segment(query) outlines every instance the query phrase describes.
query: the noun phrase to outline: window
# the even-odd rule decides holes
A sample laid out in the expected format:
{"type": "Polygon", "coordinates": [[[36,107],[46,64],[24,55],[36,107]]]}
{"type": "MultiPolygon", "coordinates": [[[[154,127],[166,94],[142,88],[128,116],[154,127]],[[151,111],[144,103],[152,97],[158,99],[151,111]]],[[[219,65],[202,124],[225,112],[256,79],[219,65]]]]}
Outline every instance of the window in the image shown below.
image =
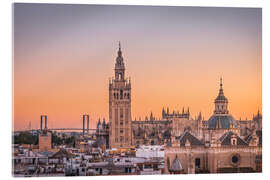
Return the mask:
{"type": "Polygon", "coordinates": [[[234,163],[234,164],[238,162],[239,160],[239,158],[235,155],[236,156],[232,156],[232,163],[234,163]]]}
{"type": "Polygon", "coordinates": [[[119,73],[119,79],[123,79],[123,74],[121,73],[119,73]]]}
{"type": "Polygon", "coordinates": [[[236,137],[232,137],[231,140],[231,144],[233,145],[237,145],[237,138],[236,137]]]}
{"type": "Polygon", "coordinates": [[[195,161],[195,166],[196,168],[200,168],[200,158],[196,158],[195,161]]]}
{"type": "Polygon", "coordinates": [[[123,129],[120,129],[120,134],[123,134],[123,129]]]}
{"type": "Polygon", "coordinates": [[[120,118],[123,118],[123,110],[124,109],[120,108],[120,118]]]}
{"type": "Polygon", "coordinates": [[[121,88],[120,93],[120,99],[123,99],[123,90],[121,88]]]}
{"type": "Polygon", "coordinates": [[[118,109],[116,107],[115,112],[115,123],[118,124],[118,109]]]}

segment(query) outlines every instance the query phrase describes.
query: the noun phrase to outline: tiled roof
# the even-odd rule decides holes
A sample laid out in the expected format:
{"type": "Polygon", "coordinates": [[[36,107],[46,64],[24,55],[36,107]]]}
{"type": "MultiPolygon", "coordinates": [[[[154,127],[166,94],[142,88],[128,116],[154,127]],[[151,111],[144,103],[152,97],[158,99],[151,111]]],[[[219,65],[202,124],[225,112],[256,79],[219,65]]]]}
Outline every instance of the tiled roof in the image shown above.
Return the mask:
{"type": "Polygon", "coordinates": [[[178,138],[180,142],[180,146],[185,146],[187,140],[189,141],[191,146],[204,146],[204,143],[202,142],[197,138],[189,132],[187,131],[186,131],[178,138]]]}
{"type": "Polygon", "coordinates": [[[44,152],[39,152],[37,153],[41,156],[47,157],[51,157],[54,153],[55,152],[47,151],[42,151],[44,152]]]}
{"type": "Polygon", "coordinates": [[[61,149],[53,155],[52,158],[59,158],[68,157],[69,158],[73,156],[74,155],[68,152],[68,151],[64,149],[61,149]]]}
{"type": "Polygon", "coordinates": [[[237,139],[237,146],[248,146],[248,143],[244,140],[241,138],[236,134],[230,131],[228,132],[227,132],[219,138],[219,139],[221,143],[221,145],[230,146],[231,144],[231,139],[232,135],[235,135],[237,139]]]}

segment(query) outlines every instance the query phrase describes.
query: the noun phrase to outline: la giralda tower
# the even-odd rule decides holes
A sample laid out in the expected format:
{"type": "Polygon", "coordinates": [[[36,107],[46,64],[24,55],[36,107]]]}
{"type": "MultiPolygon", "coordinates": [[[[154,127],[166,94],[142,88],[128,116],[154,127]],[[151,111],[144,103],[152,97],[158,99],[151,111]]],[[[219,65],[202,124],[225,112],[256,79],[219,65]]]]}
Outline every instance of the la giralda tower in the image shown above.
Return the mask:
{"type": "Polygon", "coordinates": [[[109,134],[110,148],[130,147],[132,142],[131,131],[131,87],[130,78],[128,81],[125,77],[125,66],[122,54],[120,42],[119,43],[118,55],[115,64],[115,68],[114,70],[115,74],[113,78],[109,80],[109,116],[110,130],[109,134]]]}

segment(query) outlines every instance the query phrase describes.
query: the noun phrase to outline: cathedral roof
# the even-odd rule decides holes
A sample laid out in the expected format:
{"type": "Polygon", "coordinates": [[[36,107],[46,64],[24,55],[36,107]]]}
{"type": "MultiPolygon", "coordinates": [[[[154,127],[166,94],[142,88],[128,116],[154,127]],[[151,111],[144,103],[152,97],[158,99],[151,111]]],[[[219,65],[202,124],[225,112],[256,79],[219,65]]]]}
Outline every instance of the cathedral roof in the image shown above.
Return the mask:
{"type": "Polygon", "coordinates": [[[202,142],[196,137],[189,132],[187,131],[186,131],[179,137],[180,145],[181,146],[185,146],[187,140],[188,142],[189,140],[190,146],[202,146],[204,145],[203,142],[202,142]]]}
{"type": "Polygon", "coordinates": [[[240,146],[248,146],[248,143],[238,136],[237,134],[230,131],[228,132],[227,132],[219,138],[219,139],[221,143],[221,145],[225,145],[226,146],[231,145],[231,139],[233,135],[237,138],[237,145],[240,146]]]}
{"type": "Polygon", "coordinates": [[[215,114],[211,116],[208,121],[208,128],[213,129],[227,129],[231,128],[232,125],[234,128],[237,127],[237,124],[234,118],[229,114],[215,114]]]}

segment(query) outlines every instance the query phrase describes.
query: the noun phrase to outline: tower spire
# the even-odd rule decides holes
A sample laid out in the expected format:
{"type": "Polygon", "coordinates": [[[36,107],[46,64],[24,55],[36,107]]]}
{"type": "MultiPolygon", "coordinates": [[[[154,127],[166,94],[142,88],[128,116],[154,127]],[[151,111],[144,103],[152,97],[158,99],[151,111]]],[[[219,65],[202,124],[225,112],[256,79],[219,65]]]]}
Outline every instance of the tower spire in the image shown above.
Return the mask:
{"type": "Polygon", "coordinates": [[[119,40],[119,51],[121,51],[121,42],[119,40]]]}
{"type": "Polygon", "coordinates": [[[223,91],[223,87],[222,76],[220,79],[220,84],[219,93],[216,99],[215,100],[215,111],[213,112],[220,114],[224,114],[228,113],[227,107],[228,103],[228,100],[225,96],[223,91]]]}
{"type": "Polygon", "coordinates": [[[220,83],[219,96],[224,96],[223,87],[222,76],[220,79],[220,83]]]}
{"type": "Polygon", "coordinates": [[[122,56],[121,45],[120,40],[118,46],[119,46],[118,49],[119,47],[118,52],[118,57],[122,58],[122,56]]]}
{"type": "Polygon", "coordinates": [[[223,87],[222,78],[223,77],[220,77],[220,89],[223,89],[222,85],[223,87]]]}

